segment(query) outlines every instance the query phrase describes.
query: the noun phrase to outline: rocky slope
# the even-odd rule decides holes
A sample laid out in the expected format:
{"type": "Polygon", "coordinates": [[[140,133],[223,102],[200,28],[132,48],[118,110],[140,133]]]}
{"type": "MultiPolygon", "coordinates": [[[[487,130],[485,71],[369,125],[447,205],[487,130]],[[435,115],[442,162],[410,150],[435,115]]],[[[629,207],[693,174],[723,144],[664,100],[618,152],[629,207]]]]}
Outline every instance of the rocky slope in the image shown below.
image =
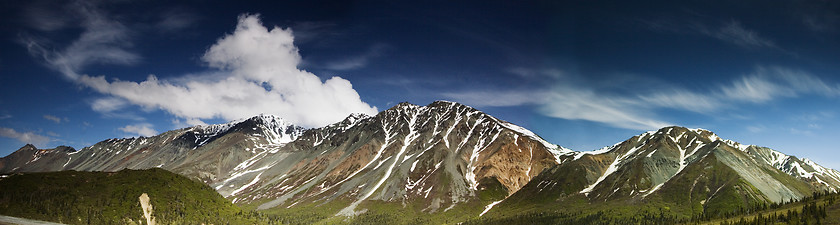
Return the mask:
{"type": "Polygon", "coordinates": [[[265,209],[279,206],[288,207],[302,203],[341,201],[350,203],[336,214],[349,215],[358,212],[357,206],[366,201],[405,202],[422,202],[422,210],[428,212],[450,209],[463,202],[480,201],[478,191],[502,188],[506,194],[495,198],[502,198],[515,192],[545,168],[558,164],[556,156],[570,151],[546,142],[532,133],[515,125],[497,119],[473,108],[456,103],[439,101],[426,106],[402,103],[371,117],[354,115],[341,122],[323,128],[308,130],[301,137],[285,146],[271,156],[255,162],[235,175],[238,180],[226,180],[213,185],[224,195],[233,196],[238,203],[260,202],[259,209],[265,209]]]}

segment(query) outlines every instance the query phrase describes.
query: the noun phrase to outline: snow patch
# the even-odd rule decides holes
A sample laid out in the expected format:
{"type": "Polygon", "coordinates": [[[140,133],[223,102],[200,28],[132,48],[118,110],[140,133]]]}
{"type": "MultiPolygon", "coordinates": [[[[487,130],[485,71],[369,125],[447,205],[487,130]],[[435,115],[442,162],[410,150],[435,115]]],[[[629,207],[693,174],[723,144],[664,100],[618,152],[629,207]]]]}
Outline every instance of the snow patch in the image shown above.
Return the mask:
{"type": "Polygon", "coordinates": [[[606,146],[600,149],[592,151],[578,152],[575,153],[574,158],[573,160],[577,160],[584,156],[585,155],[598,155],[606,153],[610,151],[622,143],[618,143],[612,146],[606,146]]]}
{"type": "Polygon", "coordinates": [[[504,200],[500,200],[491,203],[486,206],[485,207],[485,208],[479,216],[480,217],[482,216],[495,206],[497,204],[502,202],[504,200]]]}
{"type": "Polygon", "coordinates": [[[263,174],[261,173],[260,173],[249,183],[230,193],[228,196],[233,196],[251,186],[255,184],[259,181],[259,177],[263,174]]]}
{"type": "MultiPolygon", "coordinates": [[[[567,154],[573,152],[572,150],[562,147],[558,145],[549,143],[531,131],[517,125],[507,122],[501,121],[496,119],[499,124],[506,128],[519,133],[532,139],[539,142],[555,155],[555,157],[559,157],[560,155],[567,154]]],[[[560,162],[558,158],[558,164],[560,162]]]]}
{"type": "Polygon", "coordinates": [[[638,146],[631,149],[621,156],[615,159],[610,165],[603,175],[598,178],[595,182],[582,190],[578,193],[583,193],[587,195],[601,182],[607,177],[613,173],[617,171],[619,165],[622,161],[630,156],[635,153],[636,150],[638,150],[638,146]]]}

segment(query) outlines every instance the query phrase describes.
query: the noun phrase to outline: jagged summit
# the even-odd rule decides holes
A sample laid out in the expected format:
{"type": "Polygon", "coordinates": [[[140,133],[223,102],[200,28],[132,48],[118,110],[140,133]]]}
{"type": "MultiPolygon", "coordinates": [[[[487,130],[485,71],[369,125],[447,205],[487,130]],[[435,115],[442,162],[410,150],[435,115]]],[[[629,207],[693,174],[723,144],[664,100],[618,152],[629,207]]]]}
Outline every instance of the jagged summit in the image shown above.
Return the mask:
{"type": "Polygon", "coordinates": [[[252,117],[246,120],[252,120],[259,121],[265,123],[278,123],[286,125],[291,125],[291,123],[287,122],[282,117],[271,114],[267,114],[263,113],[252,117]]]}
{"type": "Polygon", "coordinates": [[[32,144],[26,143],[28,144],[26,144],[17,150],[18,151],[26,151],[37,150],[37,148],[32,144]]]}
{"type": "Polygon", "coordinates": [[[444,100],[436,100],[424,106],[419,105],[408,102],[401,102],[393,106],[387,110],[385,111],[391,110],[395,110],[412,108],[423,107],[437,108],[444,107],[465,107],[471,110],[477,110],[472,107],[456,102],[444,100]]]}
{"type": "Polygon", "coordinates": [[[292,124],[286,121],[281,117],[271,114],[262,113],[252,117],[239,119],[231,121],[226,123],[205,125],[197,125],[186,129],[195,130],[202,130],[206,132],[221,132],[225,131],[230,128],[239,124],[250,121],[255,123],[264,124],[274,124],[282,126],[287,126],[292,124]]]}
{"type": "Polygon", "coordinates": [[[60,151],[68,153],[73,153],[77,151],[76,149],[70,146],[66,146],[62,145],[55,148],[58,151],[60,151]]]}
{"type": "Polygon", "coordinates": [[[558,159],[560,155],[570,154],[575,151],[556,144],[551,143],[529,130],[514,124],[497,118],[483,112],[470,106],[456,102],[443,100],[437,100],[425,106],[421,106],[406,102],[402,102],[384,112],[397,111],[401,112],[405,115],[417,112],[423,112],[418,116],[427,117],[432,115],[436,117],[449,117],[444,119],[459,121],[469,117],[484,118],[495,123],[500,126],[518,133],[537,141],[550,150],[558,159]]]}
{"type": "Polygon", "coordinates": [[[0,173],[19,172],[29,172],[52,171],[60,170],[62,165],[59,163],[64,163],[68,161],[69,155],[78,152],[74,148],[67,146],[60,146],[50,149],[39,149],[31,144],[27,144],[16,151],[7,156],[0,159],[0,173]]]}
{"type": "Polygon", "coordinates": [[[386,110],[384,111],[399,110],[409,108],[419,107],[420,106],[409,102],[401,102],[397,104],[386,110]]]}
{"type": "Polygon", "coordinates": [[[198,145],[193,147],[201,146],[229,132],[240,132],[249,133],[265,137],[271,144],[284,144],[292,141],[302,134],[305,129],[289,122],[278,116],[270,114],[260,114],[249,118],[237,120],[230,122],[221,124],[205,125],[200,125],[189,128],[187,128],[187,132],[193,134],[194,138],[193,142],[198,145]]]}

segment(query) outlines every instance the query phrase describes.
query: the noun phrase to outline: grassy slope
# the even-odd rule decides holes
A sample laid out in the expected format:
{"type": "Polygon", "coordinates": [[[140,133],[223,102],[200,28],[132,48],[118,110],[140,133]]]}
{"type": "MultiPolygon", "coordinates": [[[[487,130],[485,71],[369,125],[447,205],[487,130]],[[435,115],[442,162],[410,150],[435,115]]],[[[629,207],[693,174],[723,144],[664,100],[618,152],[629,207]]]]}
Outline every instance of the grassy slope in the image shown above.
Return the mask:
{"type": "Polygon", "coordinates": [[[225,224],[250,224],[261,221],[260,216],[253,213],[245,213],[209,187],[201,183],[161,169],[125,170],[113,173],[105,172],[85,172],[69,171],[42,173],[16,174],[0,179],[0,214],[28,218],[74,224],[125,224],[138,223],[142,218],[142,213],[138,198],[143,193],[147,193],[150,197],[156,219],[161,224],[198,224],[202,223],[225,224]]]}

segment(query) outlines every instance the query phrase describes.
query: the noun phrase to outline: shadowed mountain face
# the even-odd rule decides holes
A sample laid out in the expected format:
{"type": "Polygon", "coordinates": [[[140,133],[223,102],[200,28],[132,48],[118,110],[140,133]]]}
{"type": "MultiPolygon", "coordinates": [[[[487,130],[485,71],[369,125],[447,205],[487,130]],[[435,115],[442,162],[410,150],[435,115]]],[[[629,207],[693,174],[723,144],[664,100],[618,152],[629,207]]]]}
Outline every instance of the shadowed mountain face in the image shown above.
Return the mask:
{"type": "Polygon", "coordinates": [[[29,143],[9,155],[0,159],[0,173],[19,172],[57,171],[63,169],[63,164],[59,162],[66,162],[70,159],[69,154],[73,154],[77,151],[71,147],[65,146],[60,146],[53,149],[38,149],[29,143]]]}
{"type": "Polygon", "coordinates": [[[758,203],[799,199],[817,190],[837,190],[840,186],[840,173],[807,160],[786,155],[771,149],[724,140],[707,130],[670,127],[644,133],[612,146],[589,152],[575,152],[547,142],[526,129],[493,117],[468,106],[452,102],[438,101],[425,106],[401,103],[374,116],[354,114],[337,123],[322,128],[302,129],[273,116],[264,115],[225,124],[194,127],[170,131],[153,137],[107,140],[78,151],[64,147],[41,151],[29,145],[0,160],[0,173],[66,170],[106,171],[160,167],[204,182],[235,203],[265,209],[306,205],[325,206],[337,215],[353,215],[364,211],[375,203],[394,203],[427,213],[445,212],[458,207],[472,208],[467,212],[479,214],[475,206],[486,206],[485,213],[543,208],[575,209],[583,204],[628,205],[646,203],[659,206],[667,205],[680,215],[691,215],[711,209],[723,211],[758,203]]]}

